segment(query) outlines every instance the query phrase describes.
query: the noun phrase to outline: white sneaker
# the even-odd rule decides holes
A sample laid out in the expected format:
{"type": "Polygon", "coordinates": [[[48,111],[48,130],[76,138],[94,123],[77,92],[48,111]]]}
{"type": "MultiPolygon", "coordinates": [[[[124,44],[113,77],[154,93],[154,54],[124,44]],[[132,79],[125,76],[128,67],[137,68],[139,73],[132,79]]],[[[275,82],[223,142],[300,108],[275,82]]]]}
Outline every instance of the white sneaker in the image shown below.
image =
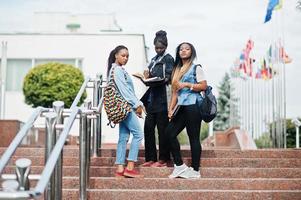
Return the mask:
{"type": "Polygon", "coordinates": [[[174,169],[171,175],[169,175],[169,178],[175,178],[177,177],[188,169],[187,165],[184,163],[180,166],[178,166],[174,165],[174,169]]]}
{"type": "Polygon", "coordinates": [[[189,167],[189,168],[179,175],[179,177],[181,177],[187,179],[197,179],[201,177],[200,172],[201,171],[196,171],[191,167],[189,167]]]}

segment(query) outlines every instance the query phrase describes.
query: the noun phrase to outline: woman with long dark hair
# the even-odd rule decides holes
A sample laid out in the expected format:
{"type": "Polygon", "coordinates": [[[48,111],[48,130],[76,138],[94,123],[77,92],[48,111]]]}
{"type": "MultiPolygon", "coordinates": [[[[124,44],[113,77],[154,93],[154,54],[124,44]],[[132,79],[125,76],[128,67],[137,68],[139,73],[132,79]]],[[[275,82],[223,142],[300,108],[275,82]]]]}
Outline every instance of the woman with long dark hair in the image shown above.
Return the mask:
{"type": "Polygon", "coordinates": [[[162,167],[166,166],[168,161],[170,161],[170,155],[168,137],[165,133],[165,130],[168,124],[168,112],[167,104],[168,100],[167,87],[171,81],[171,75],[174,64],[174,59],[170,54],[166,53],[166,49],[168,45],[167,37],[167,33],[163,30],[157,31],[153,43],[157,54],[152,59],[144,76],[148,78],[156,77],[165,78],[165,81],[158,85],[150,86],[149,88],[143,96],[142,100],[146,108],[147,114],[145,121],[144,127],[145,155],[145,163],[141,166],[146,167],[150,166],[155,167],[162,167]],[[158,131],[159,153],[159,160],[157,154],[155,134],[155,130],[156,126],[158,131]]]}
{"type": "Polygon", "coordinates": [[[166,130],[166,132],[170,135],[171,151],[174,163],[174,169],[169,178],[183,177],[184,178],[200,178],[200,172],[199,172],[201,153],[202,150],[200,142],[200,136],[201,118],[198,104],[203,100],[200,92],[205,90],[207,88],[207,84],[202,67],[193,63],[196,57],[196,51],[193,45],[187,42],[179,44],[176,49],[175,68],[173,72],[172,83],[172,96],[169,108],[168,115],[171,120],[166,130]],[[177,136],[184,128],[186,128],[189,139],[191,151],[192,162],[189,168],[183,163],[180,151],[180,145],[177,136]],[[173,116],[173,112],[176,106],[181,106],[175,116],[173,116]]]}
{"type": "Polygon", "coordinates": [[[129,57],[129,53],[127,47],[121,45],[113,49],[110,54],[108,60],[107,80],[109,81],[111,75],[113,72],[113,77],[117,87],[120,94],[132,107],[132,111],[128,115],[119,125],[119,137],[117,146],[116,157],[116,161],[117,169],[115,175],[117,178],[122,176],[135,178],[136,177],[143,177],[140,173],[134,169],[135,163],[137,160],[139,149],[140,144],[143,137],[143,132],[138,121],[138,117],[141,117],[143,109],[143,105],[141,101],[136,97],[134,89],[133,83],[129,75],[126,71],[124,67],[127,62],[129,57]],[[124,167],[125,163],[127,143],[131,133],[133,137],[131,143],[129,152],[127,160],[127,165],[128,166],[124,167]]]}

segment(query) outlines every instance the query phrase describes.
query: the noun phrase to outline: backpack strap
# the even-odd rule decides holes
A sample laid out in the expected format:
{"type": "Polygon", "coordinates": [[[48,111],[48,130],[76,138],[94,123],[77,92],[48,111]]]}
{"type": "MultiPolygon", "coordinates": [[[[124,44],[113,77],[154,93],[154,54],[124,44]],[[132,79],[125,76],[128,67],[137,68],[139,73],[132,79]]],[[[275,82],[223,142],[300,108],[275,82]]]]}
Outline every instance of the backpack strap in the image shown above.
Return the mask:
{"type": "Polygon", "coordinates": [[[200,66],[202,69],[202,65],[201,64],[197,64],[195,65],[194,66],[193,73],[195,81],[196,83],[197,81],[196,74],[196,70],[197,66],[200,66]]]}

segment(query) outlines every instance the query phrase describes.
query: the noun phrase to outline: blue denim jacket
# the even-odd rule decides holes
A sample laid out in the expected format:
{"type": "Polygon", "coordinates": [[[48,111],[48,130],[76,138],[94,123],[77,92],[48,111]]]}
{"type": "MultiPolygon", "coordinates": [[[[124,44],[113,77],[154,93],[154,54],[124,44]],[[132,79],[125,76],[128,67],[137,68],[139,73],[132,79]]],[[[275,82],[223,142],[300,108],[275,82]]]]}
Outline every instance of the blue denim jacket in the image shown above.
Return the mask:
{"type": "MultiPolygon", "coordinates": [[[[133,109],[136,109],[138,106],[143,105],[141,101],[136,97],[133,83],[131,78],[129,75],[122,66],[116,65],[118,64],[113,63],[112,66],[111,70],[115,67],[114,76],[114,80],[119,91],[123,98],[131,104],[133,109]]],[[[108,80],[110,77],[109,75],[108,80]]],[[[111,75],[111,71],[110,70],[110,72],[111,75]]]]}
{"type": "MultiPolygon", "coordinates": [[[[190,88],[186,88],[186,87],[178,91],[178,105],[192,105],[198,103],[196,102],[200,103],[203,99],[203,98],[200,93],[200,92],[191,91],[190,88]]],[[[181,82],[187,82],[195,84],[197,83],[195,75],[195,68],[193,63],[192,65],[188,71],[184,74],[180,81],[181,82]]]]}

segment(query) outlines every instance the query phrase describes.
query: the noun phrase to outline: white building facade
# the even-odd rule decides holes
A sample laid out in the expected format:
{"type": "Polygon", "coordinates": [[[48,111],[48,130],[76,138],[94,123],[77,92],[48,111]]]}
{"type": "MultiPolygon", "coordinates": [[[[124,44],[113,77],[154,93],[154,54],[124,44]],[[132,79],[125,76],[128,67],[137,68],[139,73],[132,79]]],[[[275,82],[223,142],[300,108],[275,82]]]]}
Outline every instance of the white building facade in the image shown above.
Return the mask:
{"type": "MultiPolygon", "coordinates": [[[[95,77],[99,73],[105,75],[107,68],[107,59],[111,50],[118,45],[124,45],[128,47],[130,56],[129,61],[126,68],[129,73],[140,72],[147,66],[147,59],[145,43],[143,34],[125,34],[113,30],[112,32],[86,33],[78,32],[74,33],[74,29],[69,30],[70,26],[66,27],[66,32],[62,31],[57,31],[60,33],[46,33],[42,30],[41,33],[6,33],[0,34],[0,41],[2,45],[0,49],[1,63],[1,85],[3,90],[1,94],[2,103],[1,115],[3,119],[16,119],[25,122],[31,114],[34,109],[24,103],[24,97],[22,90],[23,79],[30,69],[39,64],[50,62],[58,62],[70,64],[81,69],[85,76],[95,77]]],[[[116,142],[118,128],[112,129],[106,126],[107,119],[103,114],[103,142],[116,142]]],[[[133,78],[137,95],[139,97],[143,94],[146,88],[137,80],[133,78]]],[[[92,99],[92,94],[88,91],[88,98],[92,99]]],[[[76,134],[76,128],[74,128],[72,133],[76,134]]],[[[78,25],[71,28],[78,27],[78,25]]]]}

